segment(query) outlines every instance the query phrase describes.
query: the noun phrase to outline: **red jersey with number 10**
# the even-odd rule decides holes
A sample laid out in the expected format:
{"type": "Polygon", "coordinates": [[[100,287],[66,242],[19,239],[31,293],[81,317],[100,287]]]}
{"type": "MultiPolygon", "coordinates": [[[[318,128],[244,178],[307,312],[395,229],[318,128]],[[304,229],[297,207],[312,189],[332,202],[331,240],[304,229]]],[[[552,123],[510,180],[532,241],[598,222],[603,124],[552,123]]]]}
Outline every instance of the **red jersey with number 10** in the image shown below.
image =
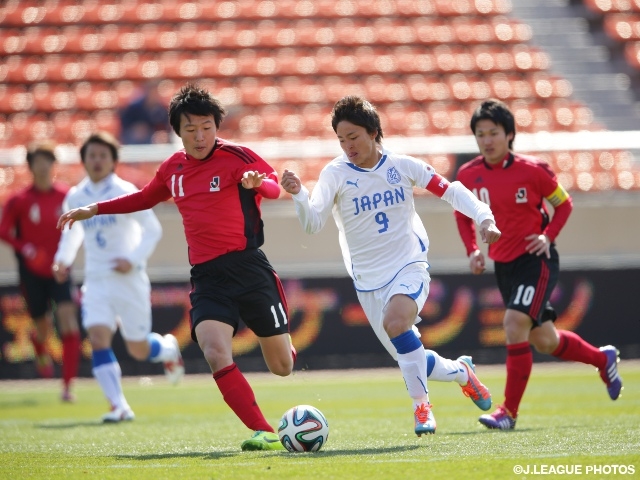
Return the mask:
{"type": "MultiPolygon", "coordinates": [[[[500,240],[489,246],[489,258],[499,262],[508,262],[528,252],[525,248],[529,241],[524,239],[529,235],[545,233],[553,243],[572,210],[571,199],[557,180],[556,176],[547,163],[535,157],[510,153],[503,161],[493,165],[486,162],[481,155],[461,166],[457,174],[457,180],[467,187],[480,200],[489,205],[493,213],[496,223],[502,234],[500,240]],[[549,223],[549,214],[544,201],[545,197],[555,207],[553,222],[549,223]]],[[[478,248],[475,239],[475,232],[472,220],[455,211],[458,228],[468,254],[478,248]]]]}
{"type": "MultiPolygon", "coordinates": [[[[97,204],[100,214],[123,213],[150,208],[160,202],[173,198],[182,217],[186,239],[189,249],[189,260],[191,265],[200,264],[230,252],[260,247],[264,242],[263,225],[260,208],[262,196],[256,189],[245,189],[241,184],[242,175],[249,170],[266,174],[273,182],[278,180],[274,169],[255,153],[245,147],[217,138],[214,150],[210,156],[202,160],[195,159],[182,150],[175,153],[161,164],[152,180],[140,191],[97,204]]],[[[279,186],[275,183],[275,199],[279,193],[279,186]]]]}

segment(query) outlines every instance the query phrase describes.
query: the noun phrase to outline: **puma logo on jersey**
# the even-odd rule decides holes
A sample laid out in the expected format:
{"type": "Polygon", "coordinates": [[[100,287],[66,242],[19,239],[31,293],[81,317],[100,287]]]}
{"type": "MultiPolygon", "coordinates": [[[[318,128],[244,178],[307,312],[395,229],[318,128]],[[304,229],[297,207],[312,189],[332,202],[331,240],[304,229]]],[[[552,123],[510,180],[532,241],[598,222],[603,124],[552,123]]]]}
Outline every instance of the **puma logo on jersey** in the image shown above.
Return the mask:
{"type": "Polygon", "coordinates": [[[359,179],[358,179],[354,182],[347,180],[346,183],[348,185],[352,185],[356,187],[356,188],[360,188],[358,187],[358,183],[359,179]]]}
{"type": "Polygon", "coordinates": [[[527,198],[527,191],[525,187],[520,187],[522,188],[519,188],[516,194],[516,203],[527,203],[528,199],[527,198]]]}
{"type": "Polygon", "coordinates": [[[215,175],[210,183],[210,192],[213,192],[220,191],[220,177],[215,175]]]}
{"type": "Polygon", "coordinates": [[[403,287],[404,287],[408,290],[410,289],[410,285],[402,284],[399,285],[403,287]]]}

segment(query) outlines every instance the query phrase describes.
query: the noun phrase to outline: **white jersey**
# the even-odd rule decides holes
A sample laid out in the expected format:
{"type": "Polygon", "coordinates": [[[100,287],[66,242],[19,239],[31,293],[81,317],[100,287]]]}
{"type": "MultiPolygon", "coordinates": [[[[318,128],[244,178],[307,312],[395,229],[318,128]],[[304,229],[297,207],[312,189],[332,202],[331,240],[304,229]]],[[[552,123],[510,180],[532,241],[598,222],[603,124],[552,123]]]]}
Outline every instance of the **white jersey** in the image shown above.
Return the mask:
{"type": "MultiPolygon", "coordinates": [[[[105,276],[113,273],[114,259],[123,258],[129,261],[135,269],[144,271],[147,260],[155,248],[162,235],[162,227],[152,209],[128,214],[110,215],[98,215],[86,220],[74,223],[73,228],[63,230],[55,260],[69,266],[74,262],[79,248],[84,240],[85,262],[85,277],[105,276]]],[[[71,188],[64,201],[64,210],[69,210],[137,191],[134,185],[120,178],[116,174],[112,174],[95,184],[85,177],[77,186],[71,188]]]]}
{"type": "MultiPolygon", "coordinates": [[[[345,265],[358,291],[370,291],[385,287],[405,266],[418,262],[426,263],[429,241],[425,228],[415,209],[413,187],[425,188],[436,174],[435,169],[421,160],[408,156],[395,154],[384,149],[380,160],[376,166],[370,169],[363,169],[349,162],[345,154],[336,158],[324,167],[310,197],[304,185],[298,194],[293,196],[297,214],[306,233],[316,233],[322,229],[331,211],[339,231],[339,240],[345,265]]],[[[457,210],[473,219],[478,224],[487,219],[494,219],[490,208],[479,200],[459,182],[450,183],[442,198],[457,210]]]]}

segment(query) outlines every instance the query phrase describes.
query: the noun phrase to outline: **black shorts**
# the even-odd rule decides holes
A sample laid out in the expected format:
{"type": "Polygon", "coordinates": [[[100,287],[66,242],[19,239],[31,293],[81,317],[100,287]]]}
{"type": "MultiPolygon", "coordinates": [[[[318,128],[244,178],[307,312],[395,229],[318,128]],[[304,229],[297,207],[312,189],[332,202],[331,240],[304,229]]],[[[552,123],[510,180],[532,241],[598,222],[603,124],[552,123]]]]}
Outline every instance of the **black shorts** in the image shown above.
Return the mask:
{"type": "Polygon", "coordinates": [[[549,300],[558,280],[559,274],[559,257],[555,245],[550,245],[550,257],[548,260],[545,255],[525,254],[508,263],[495,262],[495,273],[499,289],[506,308],[522,312],[530,316],[534,323],[534,327],[539,325],[548,320],[556,321],[557,315],[549,300]]]}
{"type": "Polygon", "coordinates": [[[20,287],[27,306],[28,311],[32,318],[38,318],[53,310],[55,304],[72,301],[72,294],[71,279],[67,279],[64,283],[58,283],[52,278],[41,277],[33,273],[22,264],[19,268],[20,280],[20,287]]]}
{"type": "Polygon", "coordinates": [[[191,270],[191,286],[190,299],[192,307],[190,311],[191,335],[196,342],[195,328],[202,320],[215,320],[231,325],[234,329],[234,336],[238,329],[240,319],[259,337],[267,337],[289,332],[288,311],[283,288],[279,278],[263,252],[258,249],[250,249],[226,254],[207,262],[193,266],[191,270]]]}

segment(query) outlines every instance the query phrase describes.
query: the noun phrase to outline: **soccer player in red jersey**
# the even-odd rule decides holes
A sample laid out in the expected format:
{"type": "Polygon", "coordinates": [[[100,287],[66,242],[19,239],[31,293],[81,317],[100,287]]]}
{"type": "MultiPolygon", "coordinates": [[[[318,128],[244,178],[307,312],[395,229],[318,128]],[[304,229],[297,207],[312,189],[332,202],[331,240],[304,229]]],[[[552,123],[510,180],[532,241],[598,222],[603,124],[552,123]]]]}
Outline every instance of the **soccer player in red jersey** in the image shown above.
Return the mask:
{"type": "Polygon", "coordinates": [[[56,159],[53,144],[43,143],[31,147],[27,153],[27,162],[33,178],[32,185],[11,197],[6,203],[0,223],[0,237],[14,249],[18,262],[21,289],[28,309],[36,327],[31,336],[36,358],[36,366],[40,377],[51,378],[54,374],[53,362],[45,344],[53,331],[53,311],[57,320],[63,347],[62,368],[63,386],[62,401],[74,401],[70,389],[71,381],[77,374],[80,357],[80,334],[78,326],[76,306],[72,299],[71,279],[59,285],[54,279],[51,268],[61,232],[55,227],[62,208],[62,204],[68,189],[66,185],[53,181],[53,167],[56,159]]]}
{"type": "Polygon", "coordinates": [[[226,110],[209,92],[195,85],[187,84],[170,101],[169,112],[171,126],[180,137],[184,147],[161,164],[152,180],[138,192],[71,210],[60,217],[58,228],[101,214],[127,213],[150,208],[160,202],[173,198],[182,217],[191,268],[190,316],[192,337],[201,348],[225,401],[245,425],[256,433],[242,444],[242,450],[271,450],[284,448],[258,406],[252,389],[232,359],[232,338],[238,329],[240,317],[257,336],[269,371],[277,375],[286,376],[292,372],[295,355],[290,339],[286,300],[280,280],[260,248],[264,241],[260,204],[263,197],[276,199],[280,193],[276,171],[259,156],[247,148],[216,137],[226,110]]]}
{"type": "MultiPolygon", "coordinates": [[[[505,401],[494,413],[480,416],[479,421],[487,427],[507,430],[515,427],[519,404],[523,396],[532,368],[532,355],[530,343],[541,353],[550,354],[559,358],[593,365],[598,369],[611,399],[616,401],[622,388],[622,380],[617,372],[618,350],[612,346],[596,348],[571,331],[557,330],[554,325],[556,314],[549,301],[559,275],[559,258],[554,242],[572,211],[571,197],[558,182],[555,174],[545,162],[534,157],[517,154],[512,151],[515,134],[515,124],[513,114],[504,103],[490,98],[481,104],[472,115],[471,124],[481,155],[460,167],[457,178],[481,200],[488,203],[503,234],[499,242],[489,245],[488,254],[495,263],[495,275],[506,309],[503,321],[507,348],[505,401]],[[555,208],[551,220],[544,199],[555,208]]],[[[469,218],[455,212],[460,235],[466,248],[472,274],[481,274],[485,269],[485,259],[476,242],[474,227],[469,218]]]]}

